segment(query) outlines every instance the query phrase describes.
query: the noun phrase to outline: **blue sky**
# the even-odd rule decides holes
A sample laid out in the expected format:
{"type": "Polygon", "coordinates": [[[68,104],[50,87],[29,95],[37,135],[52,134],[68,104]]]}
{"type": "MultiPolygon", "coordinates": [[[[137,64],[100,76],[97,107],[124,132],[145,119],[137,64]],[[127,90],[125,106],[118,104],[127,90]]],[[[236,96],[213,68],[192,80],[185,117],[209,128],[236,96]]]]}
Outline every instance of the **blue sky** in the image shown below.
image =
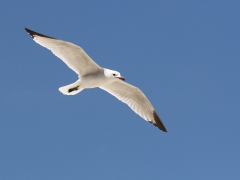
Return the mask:
{"type": "Polygon", "coordinates": [[[239,132],[240,120],[240,87],[239,83],[240,51],[239,1],[152,1],[135,0],[121,1],[37,1],[1,1],[0,11],[1,31],[0,75],[1,79],[0,108],[0,180],[17,180],[112,179],[118,180],[127,179],[187,179],[240,179],[240,149],[239,132]],[[59,92],[58,88],[76,81],[78,76],[46,49],[35,43],[24,30],[25,27],[50,36],[69,41],[81,46],[100,66],[119,71],[126,78],[127,82],[139,87],[150,100],[166,126],[168,133],[164,133],[138,116],[125,105],[109,94],[99,89],[85,90],[75,96],[64,96],[59,92]]]}

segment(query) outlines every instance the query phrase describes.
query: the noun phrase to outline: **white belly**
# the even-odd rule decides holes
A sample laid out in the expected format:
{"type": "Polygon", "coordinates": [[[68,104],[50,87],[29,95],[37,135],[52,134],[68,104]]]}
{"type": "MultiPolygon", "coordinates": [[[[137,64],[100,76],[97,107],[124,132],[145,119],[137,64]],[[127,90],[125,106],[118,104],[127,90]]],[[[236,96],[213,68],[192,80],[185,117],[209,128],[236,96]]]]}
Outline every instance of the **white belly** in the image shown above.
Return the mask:
{"type": "Polygon", "coordinates": [[[90,76],[83,77],[81,80],[81,87],[84,88],[94,88],[98,87],[103,86],[112,82],[113,82],[113,79],[111,78],[107,78],[103,75],[104,76],[100,75],[102,76],[96,75],[98,76],[94,75],[88,75],[90,76]]]}

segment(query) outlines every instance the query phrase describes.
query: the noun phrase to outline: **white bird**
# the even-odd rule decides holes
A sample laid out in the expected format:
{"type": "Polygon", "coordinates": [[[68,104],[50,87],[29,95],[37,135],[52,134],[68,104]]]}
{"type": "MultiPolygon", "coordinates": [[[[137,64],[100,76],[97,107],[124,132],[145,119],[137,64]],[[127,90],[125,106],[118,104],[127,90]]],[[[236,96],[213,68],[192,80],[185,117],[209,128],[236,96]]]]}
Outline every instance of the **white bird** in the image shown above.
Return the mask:
{"type": "Polygon", "coordinates": [[[94,88],[98,87],[106,91],[125,103],[136,113],[144,119],[157,127],[162,131],[167,132],[166,128],[150,102],[140,89],[130,84],[126,83],[124,77],[121,76],[119,72],[101,67],[92,60],[85,52],[82,48],[72,43],[61,40],[38,33],[26,28],[25,29],[33,39],[35,42],[48,49],[55,55],[63,61],[71,69],[78,74],[78,80],[73,83],[59,88],[59,91],[66,95],[74,95],[80,92],[84,89],[90,88],[94,88]]]}

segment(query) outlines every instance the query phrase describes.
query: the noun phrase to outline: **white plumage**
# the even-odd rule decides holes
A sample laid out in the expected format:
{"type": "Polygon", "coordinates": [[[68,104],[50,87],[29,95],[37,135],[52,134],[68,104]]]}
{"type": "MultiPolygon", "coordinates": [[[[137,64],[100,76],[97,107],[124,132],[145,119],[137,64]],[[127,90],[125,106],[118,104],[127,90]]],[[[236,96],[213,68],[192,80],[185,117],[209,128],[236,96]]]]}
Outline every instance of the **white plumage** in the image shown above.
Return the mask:
{"type": "Polygon", "coordinates": [[[136,113],[144,119],[149,122],[153,124],[163,131],[167,132],[166,128],[157,114],[150,102],[140,89],[123,81],[126,80],[121,76],[119,72],[100,67],[100,66],[93,61],[85,52],[82,48],[74,44],[35,32],[26,28],[25,29],[31,36],[35,42],[48,49],[55,55],[63,61],[71,69],[78,74],[79,79],[73,83],[59,88],[59,91],[66,95],[74,95],[78,93],[84,89],[98,87],[106,91],[125,103],[136,113]]]}

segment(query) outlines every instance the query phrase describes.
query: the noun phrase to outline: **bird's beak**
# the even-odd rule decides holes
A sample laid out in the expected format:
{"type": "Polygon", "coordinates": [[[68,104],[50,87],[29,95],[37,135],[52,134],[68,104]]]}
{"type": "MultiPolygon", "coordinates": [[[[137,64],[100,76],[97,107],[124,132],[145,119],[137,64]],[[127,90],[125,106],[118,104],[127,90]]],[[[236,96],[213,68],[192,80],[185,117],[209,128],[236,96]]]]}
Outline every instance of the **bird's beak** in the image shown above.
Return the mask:
{"type": "Polygon", "coordinates": [[[123,77],[118,77],[119,79],[125,81],[125,78],[123,77]]]}

